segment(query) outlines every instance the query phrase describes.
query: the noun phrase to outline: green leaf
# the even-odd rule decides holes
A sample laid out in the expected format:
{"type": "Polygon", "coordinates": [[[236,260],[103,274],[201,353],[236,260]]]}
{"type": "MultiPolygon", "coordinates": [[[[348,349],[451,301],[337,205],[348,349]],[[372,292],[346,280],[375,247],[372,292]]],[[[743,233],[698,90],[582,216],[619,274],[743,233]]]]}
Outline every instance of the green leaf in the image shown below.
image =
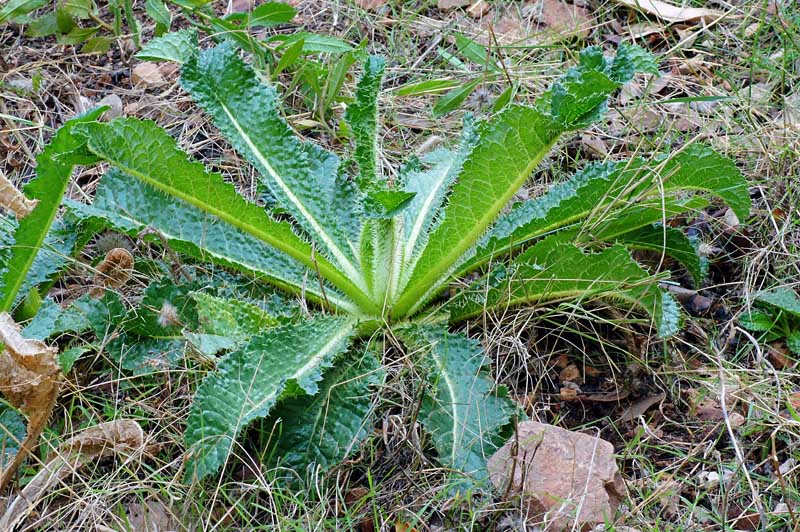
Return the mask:
{"type": "MultiPolygon", "coordinates": [[[[163,192],[231,225],[241,231],[247,233],[296,259],[314,271],[318,269],[324,277],[353,297],[354,301],[372,305],[355,285],[331,265],[324,257],[314,256],[310,245],[300,238],[289,223],[277,221],[269,217],[262,208],[245,200],[218,174],[207,172],[200,163],[191,161],[177,146],[175,140],[153,122],[129,118],[120,118],[105,124],[97,123],[83,125],[81,132],[88,140],[89,149],[124,172],[163,192]]],[[[317,181],[313,174],[307,176],[306,187],[317,181]]]]}
{"type": "Polygon", "coordinates": [[[0,284],[2,288],[0,303],[0,311],[9,311],[17,299],[18,294],[26,282],[26,277],[42,247],[51,225],[54,219],[71,176],[72,165],[58,162],[57,155],[74,149],[84,141],[73,134],[73,129],[80,124],[96,119],[105,109],[100,108],[68,121],[56,133],[51,141],[37,158],[36,177],[24,187],[23,191],[27,198],[40,201],[31,213],[20,220],[14,234],[14,245],[0,284]]]}
{"type": "Polygon", "coordinates": [[[697,244],[691,240],[680,229],[663,226],[659,224],[655,224],[636,229],[618,236],[615,241],[621,243],[630,248],[637,249],[649,250],[664,254],[675,259],[687,269],[696,283],[700,283],[704,277],[707,264],[698,253],[697,244]]]}
{"type": "Polygon", "coordinates": [[[76,27],[67,33],[57,35],[57,43],[61,45],[69,45],[74,46],[85,42],[90,39],[99,31],[100,26],[86,28],[76,27]]]}
{"type": "Polygon", "coordinates": [[[758,309],[752,309],[748,312],[743,314],[739,317],[739,321],[742,326],[751,331],[764,332],[772,330],[776,323],[775,317],[772,316],[768,313],[758,309]]]}
{"type": "MultiPolygon", "coordinates": [[[[20,287],[17,291],[10,308],[16,307],[31,291],[41,284],[45,284],[53,280],[57,273],[62,270],[69,264],[76,245],[78,235],[76,228],[60,220],[55,220],[45,236],[44,241],[35,256],[20,287]]],[[[0,253],[0,276],[4,277],[10,275],[9,268],[13,257],[18,253],[18,249],[14,244],[13,235],[20,230],[17,221],[9,218],[0,218],[0,245],[6,246],[4,253],[0,253]]]]}
{"type": "Polygon", "coordinates": [[[385,67],[385,60],[381,57],[371,55],[364,64],[364,69],[356,90],[355,102],[348,106],[345,115],[345,119],[353,134],[355,141],[355,151],[353,157],[359,168],[357,182],[361,191],[367,193],[384,188],[384,183],[379,173],[378,148],[378,96],[385,67]]]}
{"type": "Polygon", "coordinates": [[[63,373],[69,373],[72,369],[74,365],[81,356],[90,350],[88,346],[78,346],[69,348],[63,351],[58,354],[58,362],[63,373]]]}
{"type": "Polygon", "coordinates": [[[506,397],[504,388],[493,393],[494,383],[485,370],[489,362],[478,341],[434,327],[416,327],[402,333],[403,340],[411,347],[423,351],[419,364],[426,381],[426,387],[419,414],[419,419],[426,431],[431,434],[433,443],[442,464],[462,475],[456,482],[456,489],[465,490],[475,485],[486,488],[484,484],[488,478],[487,462],[502,442],[502,431],[509,424],[511,415],[514,410],[512,402],[506,397]]]}
{"type": "Polygon", "coordinates": [[[0,402],[0,471],[5,469],[5,467],[16,455],[20,450],[21,445],[27,434],[25,419],[21,413],[16,409],[4,402],[0,402]]]}
{"type": "Polygon", "coordinates": [[[62,4],[64,11],[73,17],[79,19],[86,19],[90,17],[94,10],[94,5],[92,0],[65,0],[62,4]]]}
{"type": "Polygon", "coordinates": [[[654,278],[637,264],[622,245],[615,245],[600,252],[587,254],[574,245],[560,240],[560,234],[541,241],[517,258],[508,266],[501,264],[491,270],[487,276],[475,282],[470,289],[459,294],[446,308],[450,310],[452,320],[462,320],[479,314],[487,310],[502,309],[524,304],[543,303],[570,299],[589,300],[596,298],[610,299],[642,310],[653,316],[660,337],[669,337],[678,331],[680,324],[680,312],[674,300],[657,286],[654,278]]]}
{"type": "Polygon", "coordinates": [[[146,0],[145,7],[147,13],[156,24],[154,31],[154,36],[158,38],[168,31],[171,24],[171,15],[165,4],[160,0],[146,0]]]}
{"type": "Polygon", "coordinates": [[[288,4],[281,2],[268,2],[256,7],[251,13],[234,13],[224,18],[228,21],[245,21],[248,27],[270,27],[291,22],[297,13],[295,9],[288,4]]]}
{"type": "Polygon", "coordinates": [[[127,311],[116,293],[108,291],[102,298],[95,299],[87,295],[82,296],[76,300],[64,310],[53,299],[47,299],[38,313],[26,326],[23,332],[26,337],[35,339],[43,340],[66,333],[78,334],[90,330],[101,338],[124,319],[127,311]]]}
{"type": "Polygon", "coordinates": [[[288,47],[293,45],[299,41],[303,41],[303,52],[307,54],[312,53],[345,53],[353,50],[352,46],[341,40],[327,35],[323,35],[301,31],[286,35],[277,35],[268,40],[278,40],[282,41],[281,47],[288,47]]]}
{"type": "Polygon", "coordinates": [[[794,291],[789,288],[782,287],[760,292],[754,295],[756,301],[767,304],[793,316],[800,317],[800,299],[794,291]]]}
{"type": "Polygon", "coordinates": [[[278,325],[278,320],[256,305],[242,300],[221,298],[198,292],[191,295],[197,303],[197,310],[200,326],[200,334],[185,333],[188,339],[204,354],[208,356],[214,355],[223,350],[233,349],[257,334],[278,325]]]}
{"type": "Polygon", "coordinates": [[[278,63],[272,71],[272,79],[275,80],[279,74],[289,67],[295,64],[302,54],[304,41],[300,40],[291,45],[284,51],[279,60],[278,63]]]}
{"type": "Polygon", "coordinates": [[[734,161],[717,153],[707,145],[699,144],[693,144],[680,152],[666,160],[660,173],[664,182],[663,187],[665,192],[672,192],[688,190],[707,192],[724,200],[740,220],[745,221],[749,216],[751,205],[751,199],[746,181],[737,167],[734,161]]]}
{"type": "Polygon", "coordinates": [[[585,126],[600,117],[605,109],[606,98],[621,84],[608,76],[614,62],[604,57],[598,48],[590,48],[581,52],[581,64],[556,82],[533,108],[512,104],[480,128],[475,147],[465,161],[442,214],[443,220],[432,233],[425,249],[415,264],[414,271],[394,309],[397,316],[405,316],[414,312],[442,288],[458,264],[491,224],[564,131],[585,126]]]}
{"type": "Polygon", "coordinates": [[[459,80],[447,79],[435,79],[403,85],[397,88],[396,91],[398,96],[419,96],[429,94],[436,94],[460,86],[463,82],[459,80]]]}
{"type": "Polygon", "coordinates": [[[56,12],[52,12],[46,13],[31,22],[26,29],[26,35],[30,37],[46,37],[54,34],[59,31],[56,12]]]}
{"type": "MultiPolygon", "coordinates": [[[[463,274],[530,241],[572,225],[581,224],[580,231],[585,231],[594,239],[608,241],[624,239],[623,235],[679,214],[702,208],[708,203],[703,198],[686,198],[686,192],[701,191],[718,196],[736,206],[737,211],[743,214],[749,211],[749,196],[745,179],[732,162],[702,145],[695,145],[670,158],[658,157],[651,161],[636,159],[625,162],[608,162],[589,165],[567,181],[552,186],[545,195],[516,205],[509,213],[500,217],[490,231],[482,239],[472,258],[460,267],[459,273],[463,274]]],[[[687,256],[693,274],[702,273],[687,256]]]]}
{"type": "Polygon", "coordinates": [[[455,88],[440,98],[435,105],[432,112],[433,116],[438,118],[458,108],[483,80],[479,78],[455,88]]]}
{"type": "Polygon", "coordinates": [[[47,0],[8,0],[8,2],[0,8],[0,24],[2,24],[9,20],[25,15],[47,4],[47,0]]]}
{"type": "Polygon", "coordinates": [[[271,193],[314,240],[322,245],[323,250],[341,269],[348,278],[364,288],[356,265],[353,251],[356,247],[361,228],[352,224],[357,221],[355,197],[345,184],[336,179],[336,173],[325,169],[326,165],[338,166],[338,159],[316,147],[302,144],[280,115],[277,106],[279,100],[274,88],[264,85],[252,69],[241,60],[233,46],[224,43],[214,48],[203,51],[197,61],[191,60],[183,66],[181,83],[200,106],[214,118],[214,123],[238,151],[257,168],[271,193]],[[315,171],[313,164],[319,164],[319,170],[315,171]]]}
{"type": "Polygon", "coordinates": [[[380,383],[384,374],[374,351],[362,348],[352,350],[336,362],[335,367],[326,371],[317,393],[313,397],[303,394],[285,399],[276,406],[265,425],[272,427],[273,441],[269,447],[270,465],[277,467],[288,467],[300,474],[313,464],[325,471],[347,458],[370,433],[372,417],[372,399],[371,386],[380,383]]]}
{"type": "Polygon", "coordinates": [[[216,471],[227,461],[237,437],[249,423],[268,414],[289,383],[312,395],[318,392],[323,368],[330,366],[335,357],[346,349],[353,330],[352,321],[330,317],[318,317],[298,323],[276,327],[254,338],[245,346],[220,360],[217,371],[206,377],[198,389],[187,422],[185,437],[188,453],[186,476],[188,480],[201,479],[216,471]]]}
{"type": "Polygon", "coordinates": [[[198,323],[198,314],[192,293],[200,288],[200,284],[196,282],[177,284],[167,277],[152,281],[144,291],[142,299],[137,308],[129,313],[124,322],[124,328],[126,332],[149,338],[171,338],[180,337],[183,328],[193,328],[198,323]]]}
{"type": "Polygon", "coordinates": [[[177,366],[184,359],[185,341],[181,338],[148,338],[123,333],[112,340],[105,346],[110,358],[117,362],[124,372],[137,376],[148,375],[160,371],[165,371],[177,366]]]}
{"type": "Polygon", "coordinates": [[[105,53],[110,49],[111,45],[114,41],[114,37],[101,36],[88,39],[81,48],[81,53],[87,53],[101,54],[105,53]]]}
{"type": "Polygon", "coordinates": [[[435,150],[422,157],[419,167],[412,169],[404,175],[404,190],[414,194],[409,206],[403,213],[405,234],[402,283],[406,283],[412,271],[414,263],[426,246],[431,230],[437,222],[436,216],[444,202],[447,193],[451,185],[458,175],[465,159],[473,149],[478,137],[474,121],[469,117],[464,120],[465,125],[458,150],[454,152],[447,150],[435,150]]]}
{"type": "Polygon", "coordinates": [[[137,58],[149,61],[173,61],[182,64],[197,56],[198,52],[197,32],[194,28],[190,28],[164,34],[149,41],[136,55],[137,58]]]}
{"type": "MultiPolygon", "coordinates": [[[[172,249],[204,262],[208,261],[250,273],[277,286],[318,302],[326,299],[337,308],[355,312],[357,308],[331,286],[325,284],[325,299],[318,283],[305,283],[314,273],[286,254],[248,234],[184,202],[171,197],[134,178],[112,169],[103,176],[91,207],[67,200],[69,210],[87,222],[100,223],[102,228],[109,228],[135,236],[149,228],[156,229],[166,240],[172,249]]],[[[159,235],[151,235],[148,239],[160,243],[159,235]]]]}

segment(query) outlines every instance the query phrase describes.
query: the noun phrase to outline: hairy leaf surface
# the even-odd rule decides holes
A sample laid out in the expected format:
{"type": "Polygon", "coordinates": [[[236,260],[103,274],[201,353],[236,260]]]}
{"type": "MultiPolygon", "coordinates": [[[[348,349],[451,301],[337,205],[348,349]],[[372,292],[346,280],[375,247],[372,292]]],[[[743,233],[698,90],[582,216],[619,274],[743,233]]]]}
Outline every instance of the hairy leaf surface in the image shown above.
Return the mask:
{"type": "MultiPolygon", "coordinates": [[[[354,300],[369,303],[358,288],[321,256],[314,256],[311,246],[295,234],[290,224],[271,219],[262,208],[245,200],[218,174],[207,172],[199,162],[190,161],[167,133],[153,122],[124,117],[105,124],[95,123],[83,125],[82,131],[87,137],[90,150],[128,174],[174,198],[181,200],[247,233],[289,255],[314,270],[318,269],[331,282],[352,296],[354,300]]],[[[307,176],[310,183],[314,181],[313,176],[307,176]]]]}
{"type": "MultiPolygon", "coordinates": [[[[401,316],[412,313],[440,289],[459,262],[478,240],[564,131],[584,126],[600,117],[604,111],[606,98],[628,78],[622,67],[614,69],[614,60],[605,58],[597,47],[581,51],[580,65],[556,82],[533,108],[512,104],[486,124],[479,127],[478,138],[474,148],[465,161],[443,211],[443,220],[433,232],[415,267],[404,293],[397,302],[395,314],[401,316]]],[[[619,59],[624,64],[626,56],[619,59]]]]}
{"type": "Polygon", "coordinates": [[[197,56],[198,52],[197,37],[197,33],[195,29],[191,28],[168,33],[150,40],[136,55],[137,58],[149,61],[173,61],[182,64],[197,56]]]}
{"type": "Polygon", "coordinates": [[[267,423],[274,421],[274,441],[270,447],[271,463],[276,466],[288,467],[301,474],[312,463],[318,466],[324,471],[344,460],[369,434],[373,399],[370,386],[381,381],[383,372],[374,351],[354,348],[351,352],[338,360],[335,367],[328,370],[319,384],[319,391],[312,397],[300,395],[282,400],[274,409],[267,423]]]}
{"type": "Polygon", "coordinates": [[[379,169],[377,144],[378,140],[377,130],[378,126],[378,95],[385,67],[385,60],[377,56],[370,56],[364,64],[364,69],[356,90],[355,102],[348,106],[345,115],[345,119],[351,128],[355,142],[355,149],[354,158],[359,168],[359,174],[357,181],[362,192],[369,193],[383,188],[384,184],[380,178],[379,169]]]}
{"type": "Polygon", "coordinates": [[[570,243],[564,242],[557,236],[543,240],[518,257],[508,266],[501,264],[491,270],[487,276],[473,283],[470,290],[463,292],[448,305],[453,320],[460,320],[477,315],[486,310],[499,309],[521,305],[571,299],[586,300],[597,298],[608,298],[642,310],[653,316],[660,335],[664,338],[677,332],[680,324],[680,312],[674,300],[657,286],[652,276],[638,265],[622,245],[615,245],[597,253],[587,253],[570,243]]]}
{"type": "Polygon", "coordinates": [[[263,331],[275,326],[279,323],[277,319],[253,303],[236,299],[226,299],[199,292],[191,295],[197,303],[197,307],[200,329],[200,333],[185,333],[187,337],[201,352],[207,355],[215,355],[220,351],[234,348],[263,331]]]}
{"type": "Polygon", "coordinates": [[[187,61],[182,70],[181,83],[199,105],[212,116],[216,125],[236,149],[256,167],[273,195],[304,229],[313,237],[352,280],[359,280],[360,276],[355,265],[354,252],[359,234],[351,232],[356,205],[355,196],[345,197],[340,183],[331,175],[312,172],[310,159],[322,153],[319,148],[311,150],[302,144],[280,115],[277,106],[279,99],[276,91],[259,80],[255,72],[240,59],[235,48],[228,42],[204,51],[198,59],[187,61]]]}
{"type": "Polygon", "coordinates": [[[489,362],[478,341],[434,327],[416,327],[403,333],[403,338],[410,346],[423,351],[420,361],[426,380],[427,387],[420,407],[419,419],[426,431],[430,433],[441,462],[462,475],[455,483],[462,490],[488,479],[486,463],[501,442],[501,431],[508,425],[513,408],[511,401],[504,396],[505,390],[493,393],[494,383],[484,371],[489,362]]]}
{"type": "MultiPolygon", "coordinates": [[[[322,292],[313,272],[291,257],[251,235],[183,201],[173,198],[141,181],[112,169],[103,176],[91,206],[68,201],[67,206],[78,216],[88,221],[97,219],[102,225],[135,236],[150,229],[156,229],[174,250],[202,261],[209,261],[253,274],[293,293],[305,293],[311,300],[322,301],[322,292]]],[[[332,287],[326,284],[325,291],[328,301],[337,307],[355,312],[357,308],[332,287]]],[[[159,240],[159,235],[150,235],[151,239],[159,240]]]]}
{"type": "Polygon", "coordinates": [[[14,244],[0,283],[0,311],[9,311],[17,300],[29,271],[41,249],[58,210],[70,178],[73,166],[59,161],[57,155],[77,149],[84,141],[73,134],[74,128],[82,123],[96,119],[105,109],[99,108],[66,122],[37,158],[36,177],[23,188],[26,198],[39,201],[32,212],[20,220],[14,232],[13,238],[14,244]]]}
{"type": "Polygon", "coordinates": [[[317,393],[322,370],[331,365],[333,358],[345,349],[353,332],[353,323],[345,318],[319,317],[299,323],[277,327],[251,339],[248,344],[221,359],[216,372],[209,375],[198,388],[187,423],[185,438],[188,449],[187,479],[201,479],[219,469],[231,453],[236,438],[243,428],[256,419],[267,415],[289,383],[312,395],[317,393]]]}

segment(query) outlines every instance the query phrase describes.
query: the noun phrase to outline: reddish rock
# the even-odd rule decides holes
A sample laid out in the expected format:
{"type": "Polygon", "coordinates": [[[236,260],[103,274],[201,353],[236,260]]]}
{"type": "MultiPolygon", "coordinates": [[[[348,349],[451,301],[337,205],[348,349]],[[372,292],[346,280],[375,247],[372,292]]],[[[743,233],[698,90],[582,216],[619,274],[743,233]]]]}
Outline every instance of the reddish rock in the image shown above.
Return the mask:
{"type": "Polygon", "coordinates": [[[530,518],[539,519],[552,531],[572,527],[577,521],[577,530],[588,529],[613,519],[625,491],[625,487],[616,464],[613,446],[603,439],[532,421],[519,423],[518,432],[490,460],[488,465],[492,481],[499,492],[521,496],[530,518]]]}

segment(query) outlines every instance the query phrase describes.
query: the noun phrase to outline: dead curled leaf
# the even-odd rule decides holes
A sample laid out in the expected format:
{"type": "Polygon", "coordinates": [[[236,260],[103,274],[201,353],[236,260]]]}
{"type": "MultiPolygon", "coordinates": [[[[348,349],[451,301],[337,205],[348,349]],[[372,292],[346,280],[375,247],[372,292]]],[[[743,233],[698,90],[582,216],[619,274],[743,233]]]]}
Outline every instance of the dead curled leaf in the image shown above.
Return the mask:
{"type": "Polygon", "coordinates": [[[0,207],[1,207],[13,213],[17,219],[21,219],[31,213],[38,203],[38,200],[31,200],[25,197],[22,192],[17,189],[12,182],[0,173],[0,207]]]}
{"type": "Polygon", "coordinates": [[[680,22],[693,22],[698,21],[711,22],[719,19],[726,14],[717,10],[702,8],[680,7],[658,0],[614,0],[617,2],[626,6],[633,8],[671,23],[680,22]]]}
{"type": "Polygon", "coordinates": [[[8,313],[0,313],[0,342],[5,346],[0,356],[0,390],[12,406],[19,409],[28,419],[27,434],[18,453],[0,477],[0,491],[4,488],[12,478],[22,461],[35,445],[52,412],[59,392],[62,375],[56,358],[57,349],[49,347],[40,341],[27,339],[22,336],[17,325],[8,313]]]}
{"type": "Polygon", "coordinates": [[[638,400],[625,409],[619,418],[619,422],[634,422],[649,409],[657,404],[659,404],[665,399],[666,395],[663,391],[659,393],[651,396],[644,397],[638,400]]]}
{"type": "Polygon", "coordinates": [[[94,279],[94,286],[89,292],[91,297],[96,298],[102,297],[104,293],[105,288],[118,288],[124,285],[130,278],[133,271],[134,259],[131,253],[127,250],[123,248],[113,248],[106,253],[105,258],[96,267],[96,271],[94,279]]]}
{"type": "Polygon", "coordinates": [[[134,453],[144,447],[144,433],[139,424],[132,420],[121,419],[96,425],[85,429],[63,443],[56,452],[52,453],[43,467],[13,500],[0,520],[0,530],[12,530],[14,526],[28,515],[42,496],[61,480],[86,465],[114,455],[134,453]]]}

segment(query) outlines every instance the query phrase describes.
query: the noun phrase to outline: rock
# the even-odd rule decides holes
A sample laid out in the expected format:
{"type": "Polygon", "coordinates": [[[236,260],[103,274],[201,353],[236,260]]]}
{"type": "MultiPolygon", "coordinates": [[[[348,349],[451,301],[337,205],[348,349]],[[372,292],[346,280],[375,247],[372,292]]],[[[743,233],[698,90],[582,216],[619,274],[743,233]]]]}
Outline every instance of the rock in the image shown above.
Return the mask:
{"type": "Polygon", "coordinates": [[[110,94],[102,98],[98,103],[99,106],[109,106],[109,110],[105,113],[104,117],[109,120],[122,116],[123,112],[123,103],[119,96],[115,94],[110,94]]]}
{"type": "Polygon", "coordinates": [[[488,462],[492,482],[499,492],[521,496],[529,516],[544,521],[547,530],[559,530],[577,525],[576,529],[587,529],[612,519],[626,490],[615,461],[613,446],[607,441],[588,435],[533,421],[518,424],[518,434],[512,437],[488,462]],[[518,445],[513,456],[511,450],[518,445]]]}
{"type": "Polygon", "coordinates": [[[136,65],[133,69],[131,75],[131,79],[134,86],[143,85],[159,85],[164,83],[164,79],[158,65],[154,63],[143,62],[136,65]]]}

